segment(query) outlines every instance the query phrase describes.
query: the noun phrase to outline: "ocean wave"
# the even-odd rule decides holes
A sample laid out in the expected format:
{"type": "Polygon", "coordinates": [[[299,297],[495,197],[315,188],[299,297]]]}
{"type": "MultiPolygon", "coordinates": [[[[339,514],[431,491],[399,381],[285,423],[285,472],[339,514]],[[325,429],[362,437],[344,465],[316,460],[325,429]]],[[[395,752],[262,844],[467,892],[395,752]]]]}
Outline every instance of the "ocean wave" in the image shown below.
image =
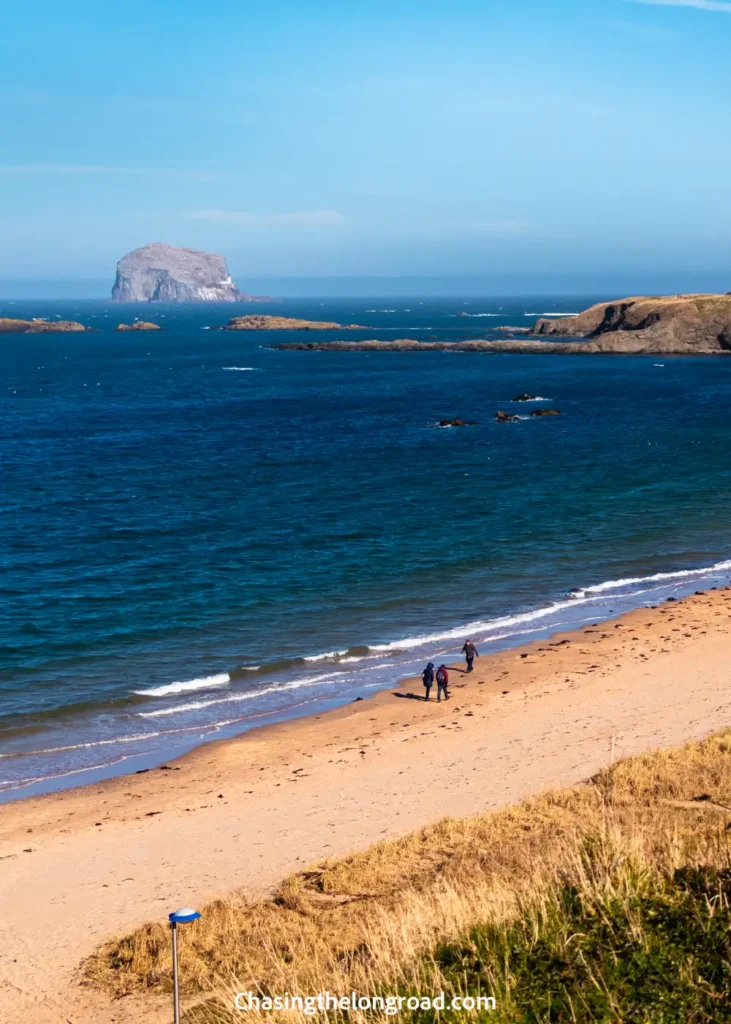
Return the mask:
{"type": "MultiPolygon", "coordinates": [[[[318,665],[330,665],[343,671],[327,672],[311,676],[299,676],[295,679],[262,688],[149,711],[137,712],[142,717],[157,717],[286,691],[346,677],[352,672],[352,666],[368,661],[377,663],[374,670],[384,667],[388,660],[430,645],[459,641],[472,634],[486,643],[518,636],[534,630],[522,628],[583,604],[594,604],[616,592],[646,584],[660,584],[616,595],[623,598],[638,597],[662,588],[662,584],[694,578],[702,579],[715,573],[731,571],[731,558],[706,567],[610,580],[571,590],[566,597],[532,609],[491,619],[477,619],[447,629],[409,636],[378,644],[353,646],[312,655],[283,659],[262,665],[242,666],[227,673],[135,691],[136,695],[147,697],[163,697],[213,688],[257,675],[272,675],[318,665]]],[[[369,671],[364,665],[358,672],[369,671]]]]}
{"type": "MultiPolygon", "coordinates": [[[[450,640],[458,640],[471,634],[483,637],[486,642],[498,638],[490,635],[495,631],[549,617],[556,613],[582,604],[595,603],[605,594],[628,587],[646,583],[661,583],[695,577],[700,579],[715,574],[731,570],[731,560],[723,560],[711,566],[616,580],[611,580],[574,590],[565,600],[556,601],[532,610],[487,620],[475,620],[451,629],[409,637],[383,644],[370,646],[371,651],[384,653],[399,650],[407,651],[429,644],[450,640]]],[[[628,597],[637,596],[644,591],[617,596],[628,597]]]]}
{"type": "Polygon", "coordinates": [[[274,685],[260,689],[241,693],[232,694],[226,697],[208,700],[197,701],[148,712],[138,712],[138,717],[149,718],[165,717],[174,714],[202,709],[213,706],[230,703],[238,703],[274,693],[282,693],[307,687],[347,676],[347,672],[334,672],[292,680],[286,683],[274,685]]]}
{"type": "Polygon", "coordinates": [[[246,371],[253,371],[257,368],[246,366],[241,367],[237,366],[228,366],[221,369],[227,371],[237,371],[241,372],[246,371]]]}
{"type": "Polygon", "coordinates": [[[601,583],[578,589],[573,592],[578,599],[587,594],[600,594],[643,583],[662,582],[686,579],[692,577],[702,578],[708,575],[731,570],[731,560],[724,560],[708,567],[657,573],[651,575],[640,577],[621,578],[617,580],[605,581],[601,583]]]}
{"type": "Polygon", "coordinates": [[[558,317],[575,317],[579,315],[578,313],[557,312],[541,313],[540,316],[549,317],[553,316],[558,317]]]}
{"type": "Polygon", "coordinates": [[[552,399],[547,397],[541,396],[536,396],[529,399],[516,399],[512,400],[513,402],[518,401],[522,404],[527,404],[533,402],[537,402],[552,401],[552,399]]]}
{"type": "Polygon", "coordinates": [[[136,695],[148,697],[158,697],[210,688],[223,685],[231,681],[230,673],[220,673],[215,675],[184,681],[180,681],[161,685],[143,690],[137,690],[133,691],[136,695]]]}

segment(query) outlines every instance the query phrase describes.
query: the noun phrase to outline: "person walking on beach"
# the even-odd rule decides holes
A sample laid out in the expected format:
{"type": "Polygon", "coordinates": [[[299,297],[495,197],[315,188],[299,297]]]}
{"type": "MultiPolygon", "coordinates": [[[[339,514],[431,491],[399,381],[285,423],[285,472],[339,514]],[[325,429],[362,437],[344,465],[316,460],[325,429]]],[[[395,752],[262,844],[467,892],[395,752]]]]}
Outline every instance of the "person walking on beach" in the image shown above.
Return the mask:
{"type": "Polygon", "coordinates": [[[434,665],[430,661],[422,674],[423,684],[426,690],[425,699],[427,702],[430,698],[430,691],[434,682],[434,665]]]}
{"type": "Polygon", "coordinates": [[[475,657],[479,657],[479,654],[474,644],[471,640],[467,640],[462,649],[462,653],[464,653],[467,667],[466,671],[469,673],[473,671],[473,662],[475,657]]]}
{"type": "Polygon", "coordinates": [[[436,674],[437,690],[437,698],[438,702],[441,702],[441,695],[444,694],[444,699],[449,700],[448,687],[449,678],[447,668],[443,663],[437,670],[436,674]]]}

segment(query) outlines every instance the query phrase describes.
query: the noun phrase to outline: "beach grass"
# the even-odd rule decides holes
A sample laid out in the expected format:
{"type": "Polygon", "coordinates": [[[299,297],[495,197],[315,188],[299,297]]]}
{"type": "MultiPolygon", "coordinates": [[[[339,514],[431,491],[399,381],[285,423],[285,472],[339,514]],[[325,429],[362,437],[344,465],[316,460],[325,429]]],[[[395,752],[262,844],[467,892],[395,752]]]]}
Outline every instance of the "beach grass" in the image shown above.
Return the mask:
{"type": "MultiPolygon", "coordinates": [[[[181,969],[189,1024],[225,1024],[243,1017],[232,1010],[234,992],[270,994],[360,993],[364,994],[493,994],[498,1009],[471,1017],[501,1022],[692,1022],[731,1020],[731,945],[729,941],[731,882],[731,728],[702,741],[619,761],[579,786],[543,794],[507,809],[462,820],[447,820],[344,858],[323,861],[287,878],[270,898],[252,902],[240,894],[204,907],[201,919],[181,933],[181,969]]],[[[163,925],[151,924],[105,945],[84,964],[84,981],[119,996],[134,992],[168,992],[171,984],[170,938],[163,925]]],[[[260,1013],[270,1021],[310,1019],[304,1012],[260,1013]]],[[[382,1011],[346,1013],[350,1021],[380,1019],[382,1011]]],[[[408,1019],[437,1020],[434,1010],[411,1011],[408,1019]]],[[[464,1012],[445,1012],[438,1019],[464,1019],[464,1012]]]]}

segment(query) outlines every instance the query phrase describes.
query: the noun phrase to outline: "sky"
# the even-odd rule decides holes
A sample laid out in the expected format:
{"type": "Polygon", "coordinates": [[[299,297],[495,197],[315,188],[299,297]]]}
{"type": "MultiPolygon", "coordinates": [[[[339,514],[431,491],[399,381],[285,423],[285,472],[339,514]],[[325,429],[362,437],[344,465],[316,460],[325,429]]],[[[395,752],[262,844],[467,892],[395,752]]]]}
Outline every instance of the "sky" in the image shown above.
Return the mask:
{"type": "Polygon", "coordinates": [[[116,261],[129,250],[153,240],[223,253],[241,289],[272,279],[293,290],[301,279],[468,279],[495,288],[530,292],[549,283],[561,290],[621,280],[631,290],[731,289],[731,132],[727,110],[731,84],[731,3],[720,0],[294,0],[179,0],[173,5],[127,0],[123,6],[82,0],[29,0],[0,8],[0,240],[0,280],[5,294],[14,282],[71,280],[80,289],[111,285],[116,261]]]}

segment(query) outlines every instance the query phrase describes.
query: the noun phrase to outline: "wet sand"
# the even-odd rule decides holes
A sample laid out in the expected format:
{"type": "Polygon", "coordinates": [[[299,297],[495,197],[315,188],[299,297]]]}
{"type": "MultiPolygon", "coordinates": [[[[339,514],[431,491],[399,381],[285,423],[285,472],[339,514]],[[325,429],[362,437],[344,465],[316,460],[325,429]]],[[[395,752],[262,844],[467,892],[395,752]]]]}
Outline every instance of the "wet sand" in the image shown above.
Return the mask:
{"type": "Polygon", "coordinates": [[[424,702],[420,680],[331,712],[254,731],[236,739],[207,744],[161,769],[0,806],[0,1019],[27,1024],[107,1024],[168,1019],[168,1002],[125,1000],[116,1003],[77,984],[80,961],[102,941],[185,904],[198,905],[239,888],[252,895],[263,893],[289,872],[323,856],[337,856],[449,816],[465,816],[508,804],[543,789],[576,783],[616,758],[701,737],[731,723],[731,591],[719,589],[477,660],[471,676],[455,669],[448,703],[424,702]]]}

